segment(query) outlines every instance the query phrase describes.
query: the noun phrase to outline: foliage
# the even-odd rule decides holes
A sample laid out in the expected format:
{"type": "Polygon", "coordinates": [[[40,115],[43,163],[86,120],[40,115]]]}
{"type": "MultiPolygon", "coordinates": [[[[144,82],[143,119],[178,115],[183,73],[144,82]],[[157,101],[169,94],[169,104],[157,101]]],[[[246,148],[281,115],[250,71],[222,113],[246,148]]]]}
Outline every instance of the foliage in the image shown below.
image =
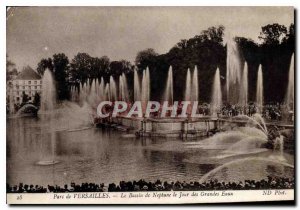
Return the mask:
{"type": "Polygon", "coordinates": [[[17,69],[15,67],[15,63],[14,63],[10,60],[8,59],[8,55],[6,55],[6,81],[8,81],[12,79],[14,75],[15,77],[18,73],[17,69]]]}
{"type": "Polygon", "coordinates": [[[38,63],[37,71],[40,75],[44,75],[43,74],[46,69],[48,69],[52,71],[53,71],[53,63],[52,58],[44,58],[38,63]]]}
{"type": "Polygon", "coordinates": [[[56,83],[58,99],[61,100],[68,99],[69,97],[68,79],[67,75],[68,75],[69,66],[69,62],[68,58],[65,54],[61,53],[59,54],[57,54],[53,55],[53,66],[54,76],[56,83]]]}
{"type": "Polygon", "coordinates": [[[263,43],[268,45],[271,44],[280,44],[281,40],[285,38],[287,33],[287,28],[283,25],[281,25],[277,23],[273,24],[269,24],[265,26],[262,27],[262,31],[260,34],[259,38],[263,40],[263,43]]]}

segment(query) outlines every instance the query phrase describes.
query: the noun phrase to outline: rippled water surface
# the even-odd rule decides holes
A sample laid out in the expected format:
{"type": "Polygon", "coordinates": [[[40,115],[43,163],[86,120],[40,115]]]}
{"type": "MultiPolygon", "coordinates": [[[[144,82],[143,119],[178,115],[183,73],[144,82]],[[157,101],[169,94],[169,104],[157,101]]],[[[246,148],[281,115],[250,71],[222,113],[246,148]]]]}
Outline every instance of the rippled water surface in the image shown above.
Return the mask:
{"type": "MultiPolygon", "coordinates": [[[[276,155],[269,151],[265,151],[255,154],[232,156],[225,158],[218,158],[223,149],[208,149],[191,146],[196,142],[185,142],[181,139],[165,138],[142,139],[117,131],[94,128],[70,132],[62,130],[56,131],[54,137],[50,135],[50,129],[40,125],[40,120],[33,118],[7,119],[7,182],[12,185],[21,182],[29,184],[39,184],[43,185],[54,184],[62,185],[73,181],[77,183],[86,182],[108,183],[123,180],[135,180],[142,179],[154,181],[158,179],[170,181],[194,181],[199,180],[203,175],[227,162],[251,156],[264,158],[276,155]],[[59,163],[52,165],[40,165],[36,163],[55,160],[59,163]]],[[[294,170],[288,167],[267,162],[253,161],[249,160],[244,163],[231,164],[216,173],[218,179],[228,180],[246,178],[263,178],[269,175],[283,175],[292,176],[294,170]]],[[[286,155],[286,162],[293,163],[292,155],[286,155]]],[[[191,141],[202,141],[200,139],[191,141]]]]}

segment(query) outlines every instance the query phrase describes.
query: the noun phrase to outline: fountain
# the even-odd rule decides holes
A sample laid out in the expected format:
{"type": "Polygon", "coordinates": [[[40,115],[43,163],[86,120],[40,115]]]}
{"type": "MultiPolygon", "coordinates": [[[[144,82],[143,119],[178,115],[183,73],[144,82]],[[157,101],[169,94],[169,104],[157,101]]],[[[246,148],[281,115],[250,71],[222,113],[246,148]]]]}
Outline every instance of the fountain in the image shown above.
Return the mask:
{"type": "Polygon", "coordinates": [[[191,101],[191,75],[190,70],[188,67],[186,81],[185,95],[184,100],[187,101],[191,101]]]}
{"type": "Polygon", "coordinates": [[[120,74],[119,81],[119,98],[121,101],[125,101],[127,102],[129,101],[129,97],[128,90],[127,81],[126,77],[124,73],[123,72],[121,76],[120,74]]]}
{"type": "Polygon", "coordinates": [[[247,106],[248,102],[248,66],[246,61],[244,64],[243,75],[242,73],[241,83],[239,99],[239,105],[243,106],[245,108],[247,106]]]}
{"type": "Polygon", "coordinates": [[[81,83],[80,94],[79,93],[80,97],[79,96],[80,100],[80,103],[84,103],[87,99],[88,94],[87,91],[88,87],[87,89],[87,83],[83,83],[85,82],[81,83]]]}
{"type": "Polygon", "coordinates": [[[164,94],[163,101],[168,101],[170,105],[171,104],[172,104],[174,99],[173,96],[173,73],[172,66],[170,66],[168,72],[168,74],[166,86],[164,94]]]}
{"type": "Polygon", "coordinates": [[[285,99],[285,103],[287,106],[287,108],[288,110],[293,112],[294,110],[294,53],[291,58],[290,66],[289,68],[289,72],[288,85],[286,94],[285,99]]]}
{"type": "MultiPolygon", "coordinates": [[[[201,178],[199,181],[200,183],[207,182],[207,181],[215,178],[216,174],[226,168],[229,168],[230,166],[237,165],[235,168],[239,169],[242,165],[246,166],[252,164],[256,162],[260,164],[263,162],[267,165],[272,164],[272,166],[283,166],[288,167],[294,169],[294,166],[290,164],[283,162],[275,160],[262,158],[258,158],[254,157],[255,158],[249,157],[251,158],[245,158],[231,161],[224,164],[212,170],[203,176],[201,178]]],[[[246,170],[246,175],[245,172],[240,175],[241,176],[244,178],[242,179],[258,180],[259,178],[258,176],[256,179],[257,173],[248,174],[246,170]]],[[[241,181],[241,177],[238,176],[229,176],[230,178],[229,182],[230,181],[241,181]]]]}
{"type": "Polygon", "coordinates": [[[134,73],[134,101],[139,101],[141,100],[140,91],[140,83],[138,74],[137,69],[138,68],[135,68],[134,73]]]}
{"type": "Polygon", "coordinates": [[[198,71],[197,66],[195,66],[192,79],[192,87],[191,92],[192,90],[191,95],[192,93],[191,101],[198,101],[199,92],[198,79],[198,71]]]}
{"type": "Polygon", "coordinates": [[[118,100],[117,97],[117,90],[115,81],[113,77],[111,76],[110,75],[110,80],[109,84],[110,92],[109,90],[110,94],[110,99],[113,101],[118,100]]]}
{"type": "Polygon", "coordinates": [[[284,154],[284,137],[281,135],[279,135],[279,136],[275,138],[275,140],[273,150],[276,151],[274,152],[279,151],[279,154],[280,160],[285,161],[284,154]]]}
{"type": "Polygon", "coordinates": [[[104,85],[105,85],[103,77],[101,77],[99,86],[98,87],[98,95],[99,101],[101,101],[105,100],[104,97],[104,89],[105,89],[104,85]]]}
{"type": "Polygon", "coordinates": [[[237,44],[233,39],[229,39],[227,43],[227,51],[226,70],[227,68],[226,77],[226,81],[227,99],[230,104],[237,104],[239,101],[239,93],[241,82],[241,72],[240,57],[238,48],[237,44]]]}
{"type": "Polygon", "coordinates": [[[73,87],[72,85],[72,90],[71,94],[72,100],[70,100],[74,102],[79,100],[79,96],[78,89],[75,85],[73,87]]]}
{"type": "Polygon", "coordinates": [[[261,113],[262,113],[263,105],[264,101],[263,100],[263,80],[262,67],[260,64],[259,67],[257,77],[257,82],[256,97],[256,101],[258,109],[258,112],[261,113]]]}
{"type": "Polygon", "coordinates": [[[105,95],[104,100],[109,101],[111,101],[110,84],[108,83],[106,83],[104,91],[104,97],[105,95]]]}
{"type": "Polygon", "coordinates": [[[89,88],[89,92],[87,96],[87,100],[88,104],[89,104],[93,107],[95,107],[93,108],[97,107],[98,103],[97,90],[97,83],[96,79],[94,79],[91,84],[89,88]]]}
{"type": "MultiPolygon", "coordinates": [[[[56,90],[53,78],[52,73],[49,69],[46,69],[43,76],[42,81],[42,86],[41,107],[40,111],[41,115],[41,124],[47,124],[48,126],[44,132],[43,128],[42,131],[41,135],[44,136],[48,134],[50,135],[51,145],[51,149],[52,153],[50,158],[52,159],[48,160],[42,160],[36,163],[39,165],[52,165],[57,163],[60,161],[55,160],[56,145],[56,136],[54,128],[54,122],[56,103],[56,90]]],[[[44,156],[44,154],[42,158],[46,158],[44,156]]]]}
{"type": "Polygon", "coordinates": [[[220,112],[220,110],[222,106],[222,93],[221,89],[220,74],[219,68],[217,68],[214,78],[213,85],[213,87],[211,99],[211,113],[214,115],[216,115],[219,110],[220,112]]]}
{"type": "Polygon", "coordinates": [[[44,113],[44,112],[48,112],[50,113],[54,111],[56,104],[56,90],[53,78],[52,73],[50,70],[46,69],[43,76],[42,81],[42,88],[41,103],[41,107],[40,111],[44,113]]]}
{"type": "Polygon", "coordinates": [[[184,97],[185,101],[190,101],[194,102],[198,101],[199,93],[198,75],[198,70],[196,65],[193,72],[193,74],[191,77],[191,72],[189,68],[187,71],[186,84],[185,93],[184,97]]]}
{"type": "Polygon", "coordinates": [[[150,99],[150,76],[149,69],[147,66],[146,70],[143,71],[142,83],[141,94],[140,93],[141,97],[141,100],[143,104],[147,104],[147,103],[150,99]]]}

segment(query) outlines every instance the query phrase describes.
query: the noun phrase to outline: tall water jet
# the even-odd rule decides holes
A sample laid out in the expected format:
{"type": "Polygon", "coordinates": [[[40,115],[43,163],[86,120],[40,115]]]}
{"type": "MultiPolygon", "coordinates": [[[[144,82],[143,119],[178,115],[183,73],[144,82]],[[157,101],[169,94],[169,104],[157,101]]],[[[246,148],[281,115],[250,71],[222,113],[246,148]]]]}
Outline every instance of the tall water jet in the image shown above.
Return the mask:
{"type": "Polygon", "coordinates": [[[129,92],[128,89],[129,91],[128,86],[127,79],[125,73],[123,73],[122,76],[123,80],[124,92],[125,101],[129,102],[129,92]]]}
{"type": "Polygon", "coordinates": [[[285,99],[285,103],[289,111],[294,111],[294,53],[291,58],[291,64],[290,62],[289,72],[288,85],[286,94],[285,99]]]}
{"type": "Polygon", "coordinates": [[[211,99],[211,113],[214,115],[216,115],[220,110],[222,106],[222,94],[221,89],[220,72],[218,67],[215,73],[213,84],[213,89],[211,99]]]}
{"type": "Polygon", "coordinates": [[[71,86],[70,90],[71,100],[71,101],[75,101],[75,86],[71,86]]]}
{"type": "Polygon", "coordinates": [[[147,66],[146,70],[143,71],[142,85],[141,94],[141,99],[144,104],[148,104],[147,103],[150,99],[150,76],[149,69],[147,66]]]}
{"type": "MultiPolygon", "coordinates": [[[[42,81],[42,88],[41,103],[41,107],[40,111],[42,115],[41,116],[41,123],[44,124],[48,124],[47,131],[42,131],[41,135],[43,136],[49,133],[50,137],[52,149],[51,152],[52,152],[51,156],[51,160],[43,160],[38,162],[37,164],[42,165],[50,165],[59,162],[55,160],[55,149],[56,139],[54,127],[54,122],[56,103],[56,90],[53,78],[52,72],[48,69],[46,69],[43,76],[42,81]]],[[[44,158],[46,157],[41,157],[44,158]]]]}
{"type": "Polygon", "coordinates": [[[44,112],[53,112],[54,109],[56,105],[56,90],[52,74],[50,70],[46,69],[43,76],[42,81],[42,86],[41,105],[41,111],[44,112]]]}
{"type": "Polygon", "coordinates": [[[243,106],[245,108],[246,105],[247,107],[248,99],[248,66],[246,61],[244,64],[243,74],[242,75],[240,91],[239,100],[239,105],[243,106]]]}
{"type": "Polygon", "coordinates": [[[195,66],[192,79],[192,87],[191,92],[192,90],[191,95],[192,93],[191,101],[198,101],[199,94],[198,75],[198,71],[197,66],[195,66]]]}
{"type": "Polygon", "coordinates": [[[86,84],[86,93],[89,94],[90,92],[91,85],[91,81],[90,78],[88,78],[86,84]]]}
{"type": "Polygon", "coordinates": [[[120,74],[119,81],[119,98],[121,101],[125,101],[128,102],[129,100],[129,98],[128,89],[126,76],[123,72],[121,76],[120,74]]]}
{"type": "Polygon", "coordinates": [[[93,107],[95,108],[97,105],[97,101],[98,103],[97,98],[98,100],[97,93],[97,83],[95,78],[94,80],[92,80],[89,90],[90,90],[88,94],[88,95],[87,99],[89,104],[93,107]]]}
{"type": "Polygon", "coordinates": [[[91,88],[91,93],[95,95],[97,94],[97,82],[95,78],[93,81],[92,79],[91,88]]]}
{"type": "Polygon", "coordinates": [[[274,146],[273,150],[276,151],[280,152],[279,153],[279,156],[280,160],[285,160],[284,155],[284,139],[282,135],[279,136],[275,138],[274,146]]]}
{"type": "Polygon", "coordinates": [[[110,84],[108,82],[105,86],[104,93],[104,100],[109,101],[111,101],[110,84]]]}
{"type": "Polygon", "coordinates": [[[259,113],[261,113],[263,108],[263,80],[262,67],[260,63],[257,76],[257,82],[256,97],[256,101],[259,113]]]}
{"type": "Polygon", "coordinates": [[[104,101],[105,99],[105,92],[104,94],[105,85],[103,77],[101,77],[99,86],[98,87],[98,93],[99,101],[104,101]]]}
{"type": "Polygon", "coordinates": [[[122,75],[120,75],[119,78],[119,94],[118,99],[122,101],[124,100],[124,88],[122,75]]]}
{"type": "Polygon", "coordinates": [[[239,92],[241,80],[241,72],[240,57],[238,47],[236,42],[232,39],[228,39],[227,46],[227,51],[226,68],[227,72],[226,73],[226,83],[227,97],[227,101],[231,104],[237,104],[239,101],[239,92]]]}
{"type": "Polygon", "coordinates": [[[117,100],[117,90],[115,81],[113,77],[111,75],[110,77],[109,87],[110,89],[110,99],[113,101],[117,100]]]}
{"type": "Polygon", "coordinates": [[[79,92],[78,94],[78,89],[75,84],[73,87],[72,85],[72,101],[78,101],[78,96],[79,92]]]}
{"type": "Polygon", "coordinates": [[[83,103],[87,100],[87,94],[88,96],[87,87],[87,83],[82,82],[84,83],[81,84],[80,93],[80,102],[83,103]]]}
{"type": "Polygon", "coordinates": [[[164,101],[168,101],[169,103],[173,103],[173,77],[173,73],[172,66],[170,66],[168,72],[168,74],[166,86],[164,94],[164,101]]]}
{"type": "Polygon", "coordinates": [[[191,76],[190,69],[187,70],[186,84],[185,93],[184,100],[187,101],[191,101],[191,76]]]}
{"type": "Polygon", "coordinates": [[[140,83],[138,73],[136,68],[134,71],[134,101],[139,101],[141,100],[140,93],[140,83]]]}

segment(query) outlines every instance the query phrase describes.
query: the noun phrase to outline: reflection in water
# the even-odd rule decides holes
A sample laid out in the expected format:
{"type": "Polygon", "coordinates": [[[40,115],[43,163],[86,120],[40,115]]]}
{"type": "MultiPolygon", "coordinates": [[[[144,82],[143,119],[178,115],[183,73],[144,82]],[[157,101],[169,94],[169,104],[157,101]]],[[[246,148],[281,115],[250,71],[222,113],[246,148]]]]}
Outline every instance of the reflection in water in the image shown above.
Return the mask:
{"type": "MultiPolygon", "coordinates": [[[[12,118],[7,120],[7,182],[10,184],[17,184],[20,182],[31,184],[38,184],[46,186],[49,184],[55,184],[62,185],[66,183],[77,182],[77,183],[86,182],[106,183],[115,182],[122,180],[134,180],[143,179],[153,181],[157,179],[171,181],[197,181],[205,174],[229,161],[237,160],[240,157],[215,158],[222,152],[229,148],[226,139],[223,141],[224,145],[216,149],[210,148],[202,148],[203,144],[208,140],[200,140],[201,146],[197,142],[189,143],[184,143],[181,139],[149,138],[130,138],[123,133],[111,130],[105,130],[93,128],[76,132],[60,131],[55,131],[55,143],[51,142],[51,135],[46,132],[41,132],[43,125],[40,124],[40,120],[35,118],[12,118]],[[55,158],[60,163],[53,165],[37,165],[36,163],[51,154],[55,150],[55,158]]],[[[220,180],[232,177],[235,172],[243,179],[248,173],[249,167],[239,167],[224,168],[221,172],[221,175],[217,174],[220,180]]],[[[278,174],[281,170],[275,165],[257,162],[251,165],[255,171],[260,170],[259,176],[273,175],[274,171],[278,174]]],[[[272,151],[255,154],[255,157],[269,157],[272,151]]],[[[294,161],[292,156],[285,154],[285,158],[291,165],[294,161]]],[[[292,171],[285,170],[286,176],[293,175],[292,171]]],[[[212,142],[208,147],[211,147],[216,142],[212,142]]]]}
{"type": "Polygon", "coordinates": [[[179,148],[183,146],[180,139],[170,141],[166,139],[150,139],[122,138],[122,134],[115,131],[98,129],[94,128],[75,132],[59,131],[55,132],[55,141],[53,146],[51,139],[51,134],[46,132],[41,135],[41,131],[40,120],[33,118],[14,118],[7,121],[7,145],[8,149],[7,164],[7,175],[8,183],[12,184],[16,184],[20,182],[46,185],[49,184],[57,184],[62,185],[73,181],[78,182],[102,182],[106,183],[124,180],[145,179],[154,181],[158,179],[171,181],[180,180],[196,180],[203,174],[207,173],[211,168],[205,166],[201,167],[199,164],[187,163],[182,160],[187,159],[194,154],[187,151],[183,152],[177,149],[166,151],[160,149],[172,144],[179,148]],[[55,151],[54,157],[61,163],[49,166],[43,166],[35,164],[40,160],[51,155],[55,151]]]}

